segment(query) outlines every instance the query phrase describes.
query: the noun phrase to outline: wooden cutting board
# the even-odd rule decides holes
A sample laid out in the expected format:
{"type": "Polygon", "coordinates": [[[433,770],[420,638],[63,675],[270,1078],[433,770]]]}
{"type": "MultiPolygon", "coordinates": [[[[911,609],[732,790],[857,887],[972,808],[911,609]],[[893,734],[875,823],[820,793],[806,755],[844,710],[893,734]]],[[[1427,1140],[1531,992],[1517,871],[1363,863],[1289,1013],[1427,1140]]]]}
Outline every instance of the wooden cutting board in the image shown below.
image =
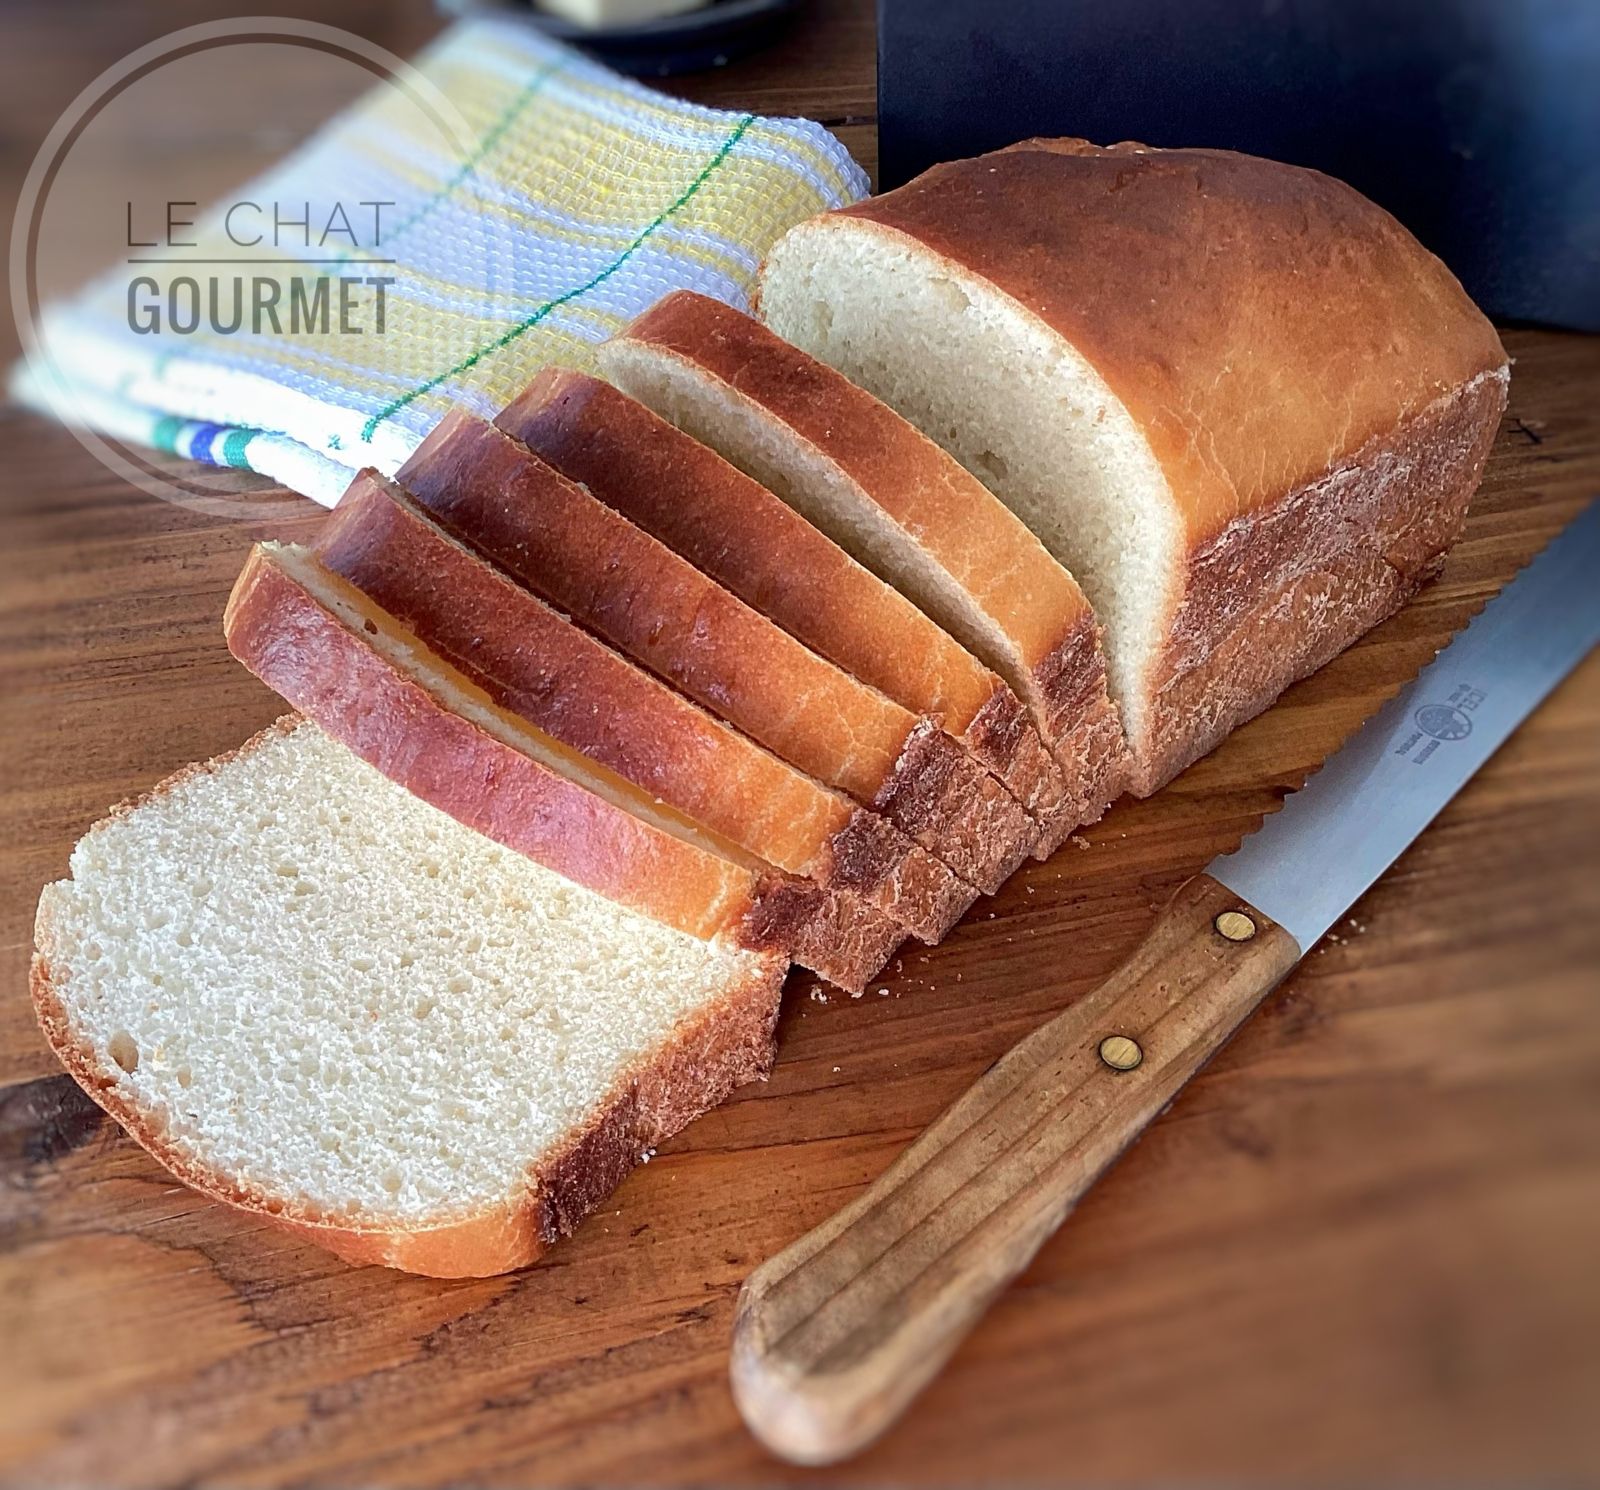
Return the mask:
{"type": "MultiPolygon", "coordinates": [[[[297,498],[250,524],[165,507],[108,476],[63,432],[17,411],[0,413],[0,678],[0,1480],[155,1483],[792,1482],[740,1428],[725,1382],[732,1300],[748,1270],[854,1195],[1001,1051],[1104,975],[1141,937],[1166,894],[1266,813],[1600,487],[1600,342],[1518,330],[1510,408],[1463,541],[1441,580],[1398,616],[1148,802],[1125,803],[1048,864],[1029,866],[934,951],[913,945],[874,990],[854,1001],[796,976],[787,995],[777,1071],[662,1149],[548,1263],[510,1278],[449,1283],[356,1269],[180,1188],[75,1090],[34,1030],[25,992],[32,909],[40,884],[64,873],[71,843],[111,802],[241,740],[282,708],[224,652],[220,608],[250,539],[306,537],[319,519],[297,498]]],[[[1600,658],[1572,677],[1082,1206],[897,1429],[860,1461],[815,1478],[957,1484],[978,1480],[1583,1480],[1600,1464],[1600,658]]],[[[787,54],[703,87],[702,97],[830,118],[869,153],[870,31],[830,0],[787,54]]]]}
{"type": "MultiPolygon", "coordinates": [[[[248,538],[308,533],[305,505],[253,527],[191,516],[121,488],[60,432],[19,413],[6,416],[4,640],[4,791],[0,798],[0,1469],[19,1479],[442,1482],[453,1478],[735,1480],[781,1476],[739,1429],[724,1380],[732,1298],[749,1269],[850,1197],[1005,1047],[1102,976],[1140,937],[1171,888],[1243,834],[1600,487],[1600,344],[1520,332],[1510,411],[1463,541],[1442,579],[1404,612],[1150,801],[1125,803],[1048,864],[1030,866],[933,951],[912,945],[881,983],[856,1000],[797,975],[787,994],[777,1071],[671,1143],[545,1265],[511,1278],[452,1284],[356,1269],[185,1191],[113,1127],[56,1068],[33,1027],[24,989],[32,902],[82,829],[112,801],[245,737],[281,707],[224,653],[217,617],[248,538]]],[[[1597,1463],[1600,1201],[1600,659],[1592,659],[1527,726],[1083,1206],[898,1429],[845,1475],[955,1481],[987,1472],[1072,1478],[1397,1475],[1576,1476],[1597,1463]]]]}

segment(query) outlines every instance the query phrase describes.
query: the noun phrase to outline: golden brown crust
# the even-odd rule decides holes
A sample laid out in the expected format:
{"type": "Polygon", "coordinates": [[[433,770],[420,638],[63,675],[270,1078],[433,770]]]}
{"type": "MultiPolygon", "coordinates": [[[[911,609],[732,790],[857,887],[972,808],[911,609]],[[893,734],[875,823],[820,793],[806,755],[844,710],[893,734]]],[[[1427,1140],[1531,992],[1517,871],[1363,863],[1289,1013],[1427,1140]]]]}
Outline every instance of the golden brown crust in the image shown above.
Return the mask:
{"type": "Polygon", "coordinates": [[[1192,545],[1203,545],[1231,523],[1324,476],[1450,392],[1507,363],[1499,338],[1450,273],[1389,215],[1346,185],[1313,171],[1222,151],[1095,147],[1082,141],[1032,141],[1010,150],[936,167],[905,186],[834,214],[903,235],[990,282],[1077,349],[1131,414],[1164,470],[1192,545]]]}
{"type": "Polygon", "coordinates": [[[1045,729],[1065,789],[1050,811],[1038,813],[1042,831],[1034,856],[1047,859],[1076,829],[1099,820],[1113,801],[1128,789],[1133,768],[1120,714],[1108,695],[1101,629],[1092,612],[1086,612],[1052,656],[1051,696],[1055,703],[1045,729]]]}
{"type": "Polygon", "coordinates": [[[550,367],[498,416],[496,422],[541,457],[817,652],[910,710],[933,718],[958,736],[1004,684],[913,605],[770,492],[708,448],[616,388],[587,373],[550,367]]]}
{"type": "Polygon", "coordinates": [[[932,721],[924,719],[912,730],[893,774],[868,804],[936,851],[954,870],[985,894],[994,894],[1032,850],[1040,835],[1037,825],[1008,791],[932,721]]]}
{"type": "Polygon", "coordinates": [[[890,817],[906,834],[982,889],[1015,854],[1019,837],[1032,844],[1032,826],[1012,801],[1010,819],[991,792],[1004,792],[954,747],[942,756],[925,741],[939,730],[827,662],[495,427],[458,413],[444,419],[398,474],[400,482],[440,524],[522,582],[790,763],[890,817]]]}
{"type": "Polygon", "coordinates": [[[1152,700],[1150,769],[1138,789],[1152,792],[1272,703],[1290,683],[1313,672],[1394,611],[1437,570],[1460,532],[1469,500],[1478,483],[1506,401],[1506,379],[1493,373],[1439,400],[1392,434],[1371,443],[1341,470],[1287,495],[1254,523],[1233,525],[1192,559],[1181,620],[1166,672],[1152,700]]]}
{"type": "Polygon", "coordinates": [[[832,864],[820,876],[825,882],[871,890],[873,902],[908,927],[919,939],[935,945],[955,925],[977,897],[978,889],[954,874],[944,862],[908,840],[902,832],[877,813],[858,808],[847,827],[828,843],[832,864]]]}
{"type": "Polygon", "coordinates": [[[906,937],[908,928],[899,920],[840,885],[823,886],[815,881],[782,876],[774,872],[761,875],[750,908],[738,927],[737,943],[754,951],[776,951],[850,992],[860,992],[882,969],[906,937]]]}
{"type": "Polygon", "coordinates": [[[441,422],[399,473],[398,482],[442,525],[536,592],[796,766],[861,800],[869,800],[891,773],[915,718],[825,664],[699,572],[492,426],[454,413],[441,422]]]}
{"type": "Polygon", "coordinates": [[[729,860],[660,828],[512,747],[461,715],[386,658],[322,604],[263,547],[254,549],[240,576],[225,612],[224,629],[232,654],[291,704],[385,775],[457,820],[575,882],[663,923],[704,939],[726,937],[752,950],[790,955],[846,988],[856,989],[881,968],[902,935],[898,924],[851,896],[729,860]]]}
{"type": "Polygon", "coordinates": [[[1170,579],[1165,644],[1141,687],[1142,737],[1135,741],[1134,789],[1148,793],[1401,602],[1451,540],[1503,405],[1507,359],[1495,333],[1446,269],[1386,214],[1344,185],[1308,171],[1218,151],[1168,151],[1034,140],[1005,152],[939,167],[901,189],[809,224],[799,232],[856,230],[931,254],[935,270],[988,283],[1086,360],[1144,437],[1163,475],[1184,537],[1170,579]],[[1390,551],[1401,529],[1416,551],[1390,551]]]}
{"type": "Polygon", "coordinates": [[[848,831],[859,807],[803,775],[600,642],[444,533],[396,487],[373,472],[362,472],[345,493],[313,549],[327,568],[346,579],[472,680],[497,704],[778,868],[860,896],[922,933],[940,924],[944,906],[936,899],[909,906],[894,880],[900,861],[919,850],[892,829],[878,841],[883,851],[846,886],[835,878],[834,838],[848,831]]]}
{"type": "MultiPolygon", "coordinates": [[[[565,1235],[617,1185],[641,1155],[723,1100],[734,1087],[767,1074],[775,1053],[774,1035],[784,971],[783,962],[772,959],[683,1024],[671,1037],[621,1075],[585,1124],[530,1168],[523,1195],[501,1207],[429,1228],[374,1222],[361,1225],[318,1217],[286,1200],[235,1183],[182,1153],[162,1132],[153,1117],[128,1099],[120,1083],[72,1028],[47,958],[36,951],[30,967],[30,987],[37,1020],[51,1048],[80,1087],[177,1179],[214,1200],[263,1217],[356,1265],[376,1264],[439,1277],[485,1276],[526,1266],[565,1235]]],[[[221,758],[182,770],[139,800],[151,800],[198,770],[215,769],[221,758]]],[[[45,903],[41,901],[39,942],[46,940],[45,903]]],[[[251,751],[263,736],[257,736],[229,756],[251,751]]],[[[293,728],[299,721],[287,718],[274,729],[293,728]]]]}
{"type": "Polygon", "coordinates": [[[1059,848],[1075,828],[1098,821],[1113,802],[1129,789],[1132,764],[1127,749],[1120,715],[1100,686],[1076,714],[1072,725],[1057,736],[1054,747],[1065,777],[1077,785],[1077,794],[1065,802],[1055,819],[1056,833],[1049,849],[1059,848]]]}
{"type": "Polygon", "coordinates": [[[623,346],[676,359],[718,382],[722,394],[773,421],[857,486],[862,502],[874,506],[964,590],[1011,644],[1035,718],[1052,742],[1048,753],[1031,726],[1007,737],[1004,712],[993,708],[967,728],[964,742],[1034,815],[1040,830],[1034,853],[1045,858],[1077,827],[1098,817],[1119,789],[1126,766],[1119,727],[1107,734],[1103,724],[1118,721],[1105,691],[1103,656],[1081,642],[1098,634],[1079,588],[1016,518],[955,461],[879,401],[738,311],[689,292],[678,292],[659,303],[623,334],[623,346]],[[1105,759],[1086,753],[1089,741],[1105,748],[1105,759]],[[1084,666],[1098,670],[1094,686],[1085,686],[1084,666]]]}
{"type": "MultiPolygon", "coordinates": [[[[1025,706],[1007,687],[996,692],[962,733],[961,741],[979,763],[991,772],[1046,832],[1045,825],[1056,816],[1070,793],[1057,762],[1045,746],[1025,706]]],[[[1036,842],[1034,854],[1043,857],[1036,842]]]]}

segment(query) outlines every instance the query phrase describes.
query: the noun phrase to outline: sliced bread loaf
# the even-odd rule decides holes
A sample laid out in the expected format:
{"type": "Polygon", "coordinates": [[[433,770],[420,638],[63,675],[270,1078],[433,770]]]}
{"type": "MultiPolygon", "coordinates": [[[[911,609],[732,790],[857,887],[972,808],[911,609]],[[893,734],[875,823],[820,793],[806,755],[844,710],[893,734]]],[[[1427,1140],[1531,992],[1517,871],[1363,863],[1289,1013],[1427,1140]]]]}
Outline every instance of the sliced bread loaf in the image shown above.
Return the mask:
{"type": "Polygon", "coordinates": [[[786,876],[513,715],[306,550],[267,543],[254,549],[229,599],[223,625],[233,654],[291,704],[390,778],[479,832],[584,886],[682,932],[792,958],[847,988],[858,989],[882,966],[904,935],[901,925],[847,892],[786,876]]]}
{"type": "Polygon", "coordinates": [[[1083,584],[1106,631],[1109,677],[1136,760],[1137,788],[1149,792],[1393,610],[1436,569],[1459,530],[1506,400],[1507,360],[1496,334],[1447,270],[1390,216],[1346,186],[1311,171],[1219,151],[1112,147],[1061,139],[940,166],[900,189],[796,228],[771,250],[759,290],[761,316],[776,332],[876,394],[952,452],[1013,509],[1083,584]]]}
{"type": "Polygon", "coordinates": [[[977,892],[881,817],[805,776],[568,620],[446,533],[396,485],[365,471],[346,492],[313,548],[322,564],[351,583],[465,675],[495,703],[764,861],[827,888],[862,898],[926,941],[938,941],[969,905],[977,892]]]}
{"type": "MultiPolygon", "coordinates": [[[[609,384],[583,372],[551,368],[542,373],[495,421],[538,455],[816,651],[911,711],[934,717],[1031,812],[1051,815],[1063,796],[1062,778],[1011,689],[934,621],[767,490],[710,448],[609,384]]],[[[601,349],[602,366],[610,371],[619,360],[601,349]]]]}
{"type": "Polygon", "coordinates": [[[1019,520],[951,456],[874,396],[732,307],[690,291],[670,294],[599,350],[602,369],[613,382],[757,479],[989,664],[1026,703],[1061,764],[1044,849],[1053,849],[1076,827],[1097,819],[1126,783],[1128,764],[1119,718],[1108,696],[1099,627],[1080,587],[1019,520]]]}
{"type": "Polygon", "coordinates": [[[350,1260],[440,1276],[487,1275],[528,1264],[609,1193],[641,1155],[770,1065],[784,961],[701,941],[629,912],[469,830],[400,788],[310,724],[289,718],[227,757],[185,770],[92,828],[72,853],[71,878],[45,887],[38,908],[32,987],[37,1016],[53,1049],[85,1090],[177,1177],[211,1197],[267,1218],[350,1260]]]}
{"type": "Polygon", "coordinates": [[[880,812],[981,891],[992,893],[1031,849],[1036,831],[1018,804],[931,720],[913,714],[820,657],[499,429],[465,414],[452,413],[436,427],[398,474],[399,483],[449,530],[524,584],[795,766],[880,812]]]}

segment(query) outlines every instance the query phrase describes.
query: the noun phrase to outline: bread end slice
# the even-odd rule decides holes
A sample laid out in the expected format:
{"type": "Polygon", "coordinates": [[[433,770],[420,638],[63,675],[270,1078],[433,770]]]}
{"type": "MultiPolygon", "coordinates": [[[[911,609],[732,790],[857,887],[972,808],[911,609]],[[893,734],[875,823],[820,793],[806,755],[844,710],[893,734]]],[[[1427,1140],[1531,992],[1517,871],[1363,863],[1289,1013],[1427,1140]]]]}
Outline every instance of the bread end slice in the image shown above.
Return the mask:
{"type": "Polygon", "coordinates": [[[30,986],[44,1036],[82,1088],[177,1178],[216,1200],[266,1218],[349,1260],[440,1276],[482,1276],[526,1265],[574,1227],[650,1149],[770,1065],[784,962],[705,944],[630,914],[471,832],[400,789],[311,725],[291,716],[228,755],[185,769],[92,828],[73,853],[72,878],[45,887],[39,906],[30,986]]]}

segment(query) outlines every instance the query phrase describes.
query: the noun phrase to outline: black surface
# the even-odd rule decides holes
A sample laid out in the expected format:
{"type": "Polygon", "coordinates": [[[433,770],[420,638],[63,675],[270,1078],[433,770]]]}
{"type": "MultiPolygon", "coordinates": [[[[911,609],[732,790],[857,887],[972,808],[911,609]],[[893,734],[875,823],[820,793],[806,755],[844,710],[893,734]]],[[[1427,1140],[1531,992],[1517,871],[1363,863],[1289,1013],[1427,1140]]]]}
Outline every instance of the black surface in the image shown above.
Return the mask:
{"type": "Polygon", "coordinates": [[[1450,265],[1476,300],[1494,316],[1600,330],[1600,0],[1111,0],[879,0],[880,186],[892,188],[939,160],[975,154],[1034,135],[1077,135],[1103,144],[1132,138],[1155,145],[1229,148],[1315,167],[1344,179],[1390,210],[1450,265]]]}

